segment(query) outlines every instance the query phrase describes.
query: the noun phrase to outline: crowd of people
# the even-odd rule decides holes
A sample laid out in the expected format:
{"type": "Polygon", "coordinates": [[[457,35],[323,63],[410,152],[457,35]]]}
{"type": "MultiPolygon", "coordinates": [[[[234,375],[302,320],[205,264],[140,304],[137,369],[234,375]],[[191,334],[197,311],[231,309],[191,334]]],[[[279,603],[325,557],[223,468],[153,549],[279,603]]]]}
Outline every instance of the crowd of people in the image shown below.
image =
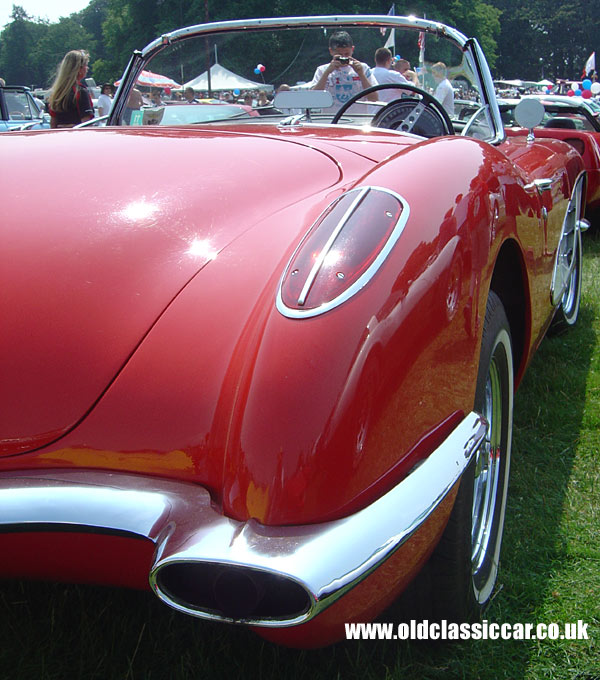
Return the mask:
{"type": "MultiPolygon", "coordinates": [[[[387,47],[379,47],[374,54],[375,67],[371,68],[365,63],[359,61],[353,57],[355,47],[351,36],[345,31],[338,31],[331,36],[328,44],[331,61],[318,67],[309,86],[315,89],[327,90],[332,95],[333,103],[330,111],[336,112],[351,98],[363,90],[379,85],[399,85],[420,86],[416,73],[406,59],[395,59],[387,47]]],[[[447,76],[446,64],[438,62],[431,67],[431,72],[436,84],[434,95],[450,115],[454,115],[454,90],[447,76]]],[[[366,95],[367,100],[388,102],[399,97],[397,88],[390,87],[376,90],[366,95]]]]}

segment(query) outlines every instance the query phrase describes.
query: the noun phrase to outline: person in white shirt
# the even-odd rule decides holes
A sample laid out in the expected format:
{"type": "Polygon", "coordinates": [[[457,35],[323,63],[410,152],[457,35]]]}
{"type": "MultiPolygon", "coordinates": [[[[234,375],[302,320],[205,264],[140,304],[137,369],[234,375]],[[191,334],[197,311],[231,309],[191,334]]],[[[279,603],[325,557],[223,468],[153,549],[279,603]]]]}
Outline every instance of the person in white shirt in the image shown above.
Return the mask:
{"type": "Polygon", "coordinates": [[[416,72],[412,69],[409,61],[403,58],[400,58],[393,63],[392,68],[403,76],[410,83],[420,88],[420,84],[416,72]]]}
{"type": "MultiPolygon", "coordinates": [[[[335,112],[353,96],[362,90],[378,84],[368,65],[353,58],[354,46],[350,35],[344,31],[338,31],[332,35],[329,41],[329,51],[332,58],[331,62],[320,66],[316,70],[312,80],[309,84],[309,88],[329,91],[333,98],[333,105],[323,111],[330,112],[335,112]]],[[[369,101],[378,101],[378,93],[374,92],[366,96],[369,101]]]]}
{"type": "Polygon", "coordinates": [[[430,68],[434,79],[437,84],[434,94],[435,98],[440,102],[448,114],[452,118],[454,115],[454,91],[450,82],[447,78],[447,69],[445,63],[441,62],[437,62],[430,68]]]}
{"type": "Polygon", "coordinates": [[[108,114],[112,105],[113,87],[111,83],[104,83],[102,86],[100,95],[97,102],[98,116],[103,116],[108,114]]]}
{"type": "Polygon", "coordinates": [[[406,77],[406,73],[411,67],[410,63],[407,59],[401,58],[397,58],[392,65],[393,69],[405,77],[406,77]]]}
{"type": "MultiPolygon", "coordinates": [[[[409,82],[402,74],[392,69],[392,55],[389,49],[385,47],[380,47],[375,52],[375,68],[371,71],[379,84],[408,84],[409,82]]],[[[401,90],[394,88],[380,90],[378,93],[380,101],[388,102],[399,98],[401,94],[401,90]]]]}

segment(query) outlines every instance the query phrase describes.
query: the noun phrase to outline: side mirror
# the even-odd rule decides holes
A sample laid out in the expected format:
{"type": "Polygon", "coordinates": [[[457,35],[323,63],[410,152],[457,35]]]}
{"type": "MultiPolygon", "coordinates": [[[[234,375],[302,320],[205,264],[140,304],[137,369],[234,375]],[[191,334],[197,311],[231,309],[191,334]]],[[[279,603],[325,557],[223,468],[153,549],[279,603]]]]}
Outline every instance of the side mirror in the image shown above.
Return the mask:
{"type": "Polygon", "coordinates": [[[527,141],[534,141],[534,136],[533,129],[539,125],[543,119],[545,111],[543,104],[538,99],[522,99],[515,109],[515,119],[518,125],[530,131],[527,137],[527,141]]]}

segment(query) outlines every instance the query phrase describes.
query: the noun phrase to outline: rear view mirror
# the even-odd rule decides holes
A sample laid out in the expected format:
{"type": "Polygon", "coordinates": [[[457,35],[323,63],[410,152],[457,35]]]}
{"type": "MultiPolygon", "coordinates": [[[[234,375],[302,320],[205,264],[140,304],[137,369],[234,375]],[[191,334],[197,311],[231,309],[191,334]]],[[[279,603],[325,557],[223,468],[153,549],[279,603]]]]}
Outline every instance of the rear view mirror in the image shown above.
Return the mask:
{"type": "Polygon", "coordinates": [[[278,92],[273,103],[275,107],[281,109],[319,109],[331,107],[333,102],[332,96],[329,92],[322,90],[303,89],[301,90],[293,90],[278,92]]]}

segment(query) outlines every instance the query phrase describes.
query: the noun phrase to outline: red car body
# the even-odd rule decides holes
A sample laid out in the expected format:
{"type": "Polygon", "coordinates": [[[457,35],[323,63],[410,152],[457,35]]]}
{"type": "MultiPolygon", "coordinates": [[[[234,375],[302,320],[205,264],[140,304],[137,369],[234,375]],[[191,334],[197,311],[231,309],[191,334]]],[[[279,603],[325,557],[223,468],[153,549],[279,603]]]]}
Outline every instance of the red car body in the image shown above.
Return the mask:
{"type": "MultiPolygon", "coordinates": [[[[600,132],[594,132],[571,129],[547,128],[538,128],[534,131],[538,139],[557,139],[568,143],[579,152],[582,157],[586,171],[587,180],[586,203],[590,217],[594,217],[600,208],[600,132]]],[[[523,136],[527,134],[527,130],[512,130],[508,129],[507,136],[523,136]]]]}
{"type": "MultiPolygon", "coordinates": [[[[582,157],[562,141],[511,137],[496,145],[466,137],[424,138],[395,131],[314,125],[291,131],[263,121],[210,127],[118,127],[3,135],[2,344],[0,491],[0,545],[3,576],[89,582],[149,588],[181,611],[252,624],[266,637],[289,645],[313,647],[339,639],[345,622],[374,618],[406,587],[426,562],[447,526],[463,468],[445,453],[453,447],[459,460],[481,443],[486,424],[473,409],[487,300],[492,290],[502,299],[511,326],[516,386],[559,306],[551,294],[568,206],[584,180],[582,157]],[[334,203],[360,189],[374,227],[394,208],[402,231],[370,279],[349,298],[319,314],[294,305],[294,273],[307,237],[325,223],[334,203]],[[236,597],[246,586],[261,593],[274,585],[273,604],[228,604],[222,616],[212,598],[236,597]],[[400,493],[415,514],[388,537],[377,537],[376,516],[391,522],[400,493]],[[335,547],[324,575],[313,575],[315,554],[326,554],[328,544],[335,547]],[[276,599],[298,601],[297,614],[278,617],[276,599]],[[443,488],[430,492],[431,470],[447,469],[443,488]],[[358,542],[353,534],[359,521],[371,527],[358,542]],[[207,606],[181,604],[184,597],[209,600],[207,606]],[[204,583],[212,579],[216,595],[203,593],[204,583]],[[336,561],[352,563],[356,566],[338,571],[336,561]],[[320,584],[308,598],[311,579],[320,584]]],[[[390,242],[389,229],[367,238],[361,222],[349,238],[358,258],[347,266],[356,279],[371,266],[370,254],[390,242]]],[[[340,281],[333,262],[334,275],[314,283],[314,294],[330,302],[340,281]]]]}
{"type": "MultiPolygon", "coordinates": [[[[587,212],[590,218],[595,218],[600,208],[600,121],[597,114],[586,102],[578,103],[575,98],[544,96],[535,97],[544,105],[546,113],[545,120],[535,130],[536,137],[543,139],[549,138],[564,141],[574,147],[580,154],[583,160],[587,178],[586,205],[587,212]]],[[[507,136],[526,135],[528,131],[518,128],[507,127],[507,136]]],[[[515,108],[505,103],[502,107],[507,113],[515,108]]]]}

